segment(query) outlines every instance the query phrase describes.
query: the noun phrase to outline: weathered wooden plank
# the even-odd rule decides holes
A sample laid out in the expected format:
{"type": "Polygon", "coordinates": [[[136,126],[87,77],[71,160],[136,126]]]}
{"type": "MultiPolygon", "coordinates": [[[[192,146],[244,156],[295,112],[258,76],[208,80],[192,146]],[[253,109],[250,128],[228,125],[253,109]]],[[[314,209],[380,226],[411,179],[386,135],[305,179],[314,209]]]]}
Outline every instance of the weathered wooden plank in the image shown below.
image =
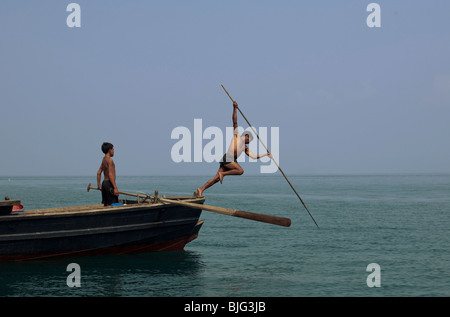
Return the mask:
{"type": "Polygon", "coordinates": [[[0,206],[9,206],[20,205],[21,203],[21,201],[19,200],[3,200],[5,201],[0,201],[0,206]]]}

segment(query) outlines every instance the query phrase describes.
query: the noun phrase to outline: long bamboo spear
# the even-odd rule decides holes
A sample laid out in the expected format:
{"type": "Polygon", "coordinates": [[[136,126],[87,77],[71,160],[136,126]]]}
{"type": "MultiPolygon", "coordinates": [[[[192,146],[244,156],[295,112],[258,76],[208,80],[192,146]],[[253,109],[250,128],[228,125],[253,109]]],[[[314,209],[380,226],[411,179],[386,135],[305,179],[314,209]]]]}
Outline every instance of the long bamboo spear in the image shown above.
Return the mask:
{"type": "MultiPolygon", "coordinates": [[[[319,227],[317,223],[305,204],[293,186],[281,168],[272,155],[271,158],[278,168],[294,192],[297,196],[304,207],[314,222],[317,227],[318,229],[319,227]]],[[[253,127],[247,119],[239,107],[237,107],[240,113],[252,130],[257,137],[257,138],[261,143],[268,153],[269,152],[270,152],[266,146],[262,141],[259,136],[256,132],[253,127]]],[[[222,87],[233,103],[235,102],[228,92],[225,87],[221,84],[222,87]]]]}

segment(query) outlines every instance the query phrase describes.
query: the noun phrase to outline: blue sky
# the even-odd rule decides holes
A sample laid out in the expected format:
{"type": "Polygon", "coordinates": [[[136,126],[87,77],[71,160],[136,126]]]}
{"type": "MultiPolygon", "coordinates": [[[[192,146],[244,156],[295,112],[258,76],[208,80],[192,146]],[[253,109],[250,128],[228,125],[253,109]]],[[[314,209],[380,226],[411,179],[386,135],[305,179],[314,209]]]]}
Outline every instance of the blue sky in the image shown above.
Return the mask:
{"type": "MultiPolygon", "coordinates": [[[[369,28],[366,23],[368,1],[355,0],[335,1],[75,1],[81,8],[81,28],[69,28],[66,24],[68,1],[22,1],[2,0],[0,4],[0,105],[2,121],[0,127],[0,175],[95,175],[103,155],[100,150],[101,142],[108,141],[114,144],[117,170],[120,175],[166,175],[215,174],[218,163],[175,163],[171,158],[171,149],[177,140],[171,140],[171,131],[178,126],[193,127],[195,117],[202,119],[204,127],[216,126],[224,129],[231,124],[231,102],[219,85],[224,84],[250,122],[257,127],[280,127],[280,165],[287,174],[401,173],[450,172],[450,24],[448,17],[450,1],[377,1],[381,8],[381,28],[369,28]]],[[[248,173],[259,173],[259,164],[242,163],[248,173]]],[[[247,127],[239,115],[238,124],[247,127]]]]}

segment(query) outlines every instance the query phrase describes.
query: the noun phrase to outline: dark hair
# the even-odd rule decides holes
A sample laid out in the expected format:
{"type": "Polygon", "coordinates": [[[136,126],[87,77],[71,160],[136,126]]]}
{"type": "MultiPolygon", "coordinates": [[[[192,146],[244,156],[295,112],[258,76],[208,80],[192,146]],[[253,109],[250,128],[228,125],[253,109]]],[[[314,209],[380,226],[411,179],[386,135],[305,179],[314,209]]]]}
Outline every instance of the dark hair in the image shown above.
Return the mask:
{"type": "Polygon", "coordinates": [[[253,139],[253,134],[249,131],[244,131],[243,135],[246,136],[247,134],[249,138],[249,142],[251,142],[253,139]]]}
{"type": "Polygon", "coordinates": [[[103,153],[106,154],[110,151],[109,150],[113,148],[113,145],[111,143],[105,142],[103,143],[101,148],[103,153]]]}

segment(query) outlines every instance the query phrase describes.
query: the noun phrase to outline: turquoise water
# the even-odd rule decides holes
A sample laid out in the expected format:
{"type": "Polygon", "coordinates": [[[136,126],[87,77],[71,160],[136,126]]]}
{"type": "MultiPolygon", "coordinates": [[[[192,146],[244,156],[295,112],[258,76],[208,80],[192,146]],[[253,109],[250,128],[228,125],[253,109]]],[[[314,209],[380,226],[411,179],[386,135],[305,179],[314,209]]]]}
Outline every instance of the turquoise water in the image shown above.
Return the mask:
{"type": "MultiPolygon", "coordinates": [[[[218,184],[204,192],[207,204],[281,216],[291,218],[292,226],[288,228],[203,211],[201,219],[206,219],[198,238],[186,246],[185,251],[152,253],[138,255],[93,257],[10,263],[0,263],[0,296],[209,296],[232,297],[365,296],[450,296],[450,175],[374,175],[332,176],[288,176],[319,225],[318,229],[284,179],[279,176],[244,176],[225,177],[223,184],[218,184]],[[68,288],[66,281],[69,274],[66,270],[68,263],[78,263],[81,268],[81,287],[68,288]],[[377,263],[381,268],[380,287],[368,287],[366,280],[370,273],[365,270],[370,263],[377,263]]],[[[90,204],[100,202],[100,193],[96,191],[86,192],[87,183],[95,184],[95,177],[0,177],[0,197],[7,195],[12,199],[21,199],[26,209],[90,204]]],[[[174,195],[190,194],[207,180],[208,176],[156,177],[118,177],[119,190],[130,192],[159,190],[159,194],[174,195]]]]}

